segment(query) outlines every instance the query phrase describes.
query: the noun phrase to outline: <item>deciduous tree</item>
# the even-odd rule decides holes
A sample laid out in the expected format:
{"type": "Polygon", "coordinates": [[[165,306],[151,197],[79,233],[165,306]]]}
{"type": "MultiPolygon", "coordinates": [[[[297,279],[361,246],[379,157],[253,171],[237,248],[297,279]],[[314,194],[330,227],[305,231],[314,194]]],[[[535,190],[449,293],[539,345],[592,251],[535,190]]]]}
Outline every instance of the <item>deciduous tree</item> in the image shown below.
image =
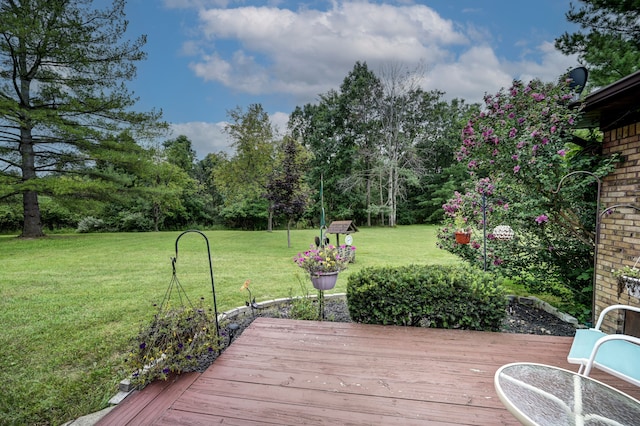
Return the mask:
{"type": "Polygon", "coordinates": [[[386,203],[389,213],[389,226],[397,226],[398,202],[406,195],[406,191],[411,182],[416,182],[425,172],[425,161],[429,161],[428,157],[421,157],[418,152],[418,146],[430,137],[428,130],[430,123],[439,121],[431,112],[444,93],[436,90],[427,92],[421,89],[419,84],[421,76],[421,69],[411,70],[397,64],[389,64],[382,72],[383,95],[379,102],[378,108],[381,116],[382,143],[380,152],[383,157],[382,166],[383,175],[386,180],[386,203]]]}
{"type": "Polygon", "coordinates": [[[192,144],[188,137],[184,135],[179,135],[177,138],[168,140],[163,143],[165,158],[171,163],[176,165],[189,174],[193,174],[194,168],[194,163],[196,159],[196,152],[192,149],[192,144]]]}
{"type": "Polygon", "coordinates": [[[304,213],[309,201],[310,192],[304,181],[305,167],[308,162],[308,154],[303,147],[294,139],[286,136],[281,145],[278,162],[267,183],[265,196],[270,203],[270,212],[274,215],[283,215],[287,221],[287,235],[288,247],[290,247],[290,225],[304,213]]]}
{"type": "MultiPolygon", "coordinates": [[[[273,170],[275,155],[275,144],[274,131],[268,115],[260,104],[251,104],[245,112],[242,108],[238,107],[228,112],[230,121],[225,130],[233,140],[232,147],[236,152],[226,161],[220,162],[214,172],[214,177],[217,187],[224,199],[224,213],[230,225],[255,228],[259,226],[255,220],[268,217],[268,204],[263,197],[268,177],[273,170]]],[[[266,222],[261,226],[264,230],[266,222]]]]}
{"type": "Polygon", "coordinates": [[[383,94],[383,88],[379,78],[369,69],[366,63],[356,62],[354,68],[344,79],[340,89],[340,115],[344,121],[341,127],[344,133],[343,145],[354,147],[351,153],[353,159],[350,171],[342,178],[340,187],[350,192],[356,191],[364,193],[364,205],[367,216],[367,226],[371,226],[372,210],[370,206],[378,203],[373,201],[374,185],[377,180],[379,167],[381,165],[380,146],[382,140],[379,102],[383,94]]]}

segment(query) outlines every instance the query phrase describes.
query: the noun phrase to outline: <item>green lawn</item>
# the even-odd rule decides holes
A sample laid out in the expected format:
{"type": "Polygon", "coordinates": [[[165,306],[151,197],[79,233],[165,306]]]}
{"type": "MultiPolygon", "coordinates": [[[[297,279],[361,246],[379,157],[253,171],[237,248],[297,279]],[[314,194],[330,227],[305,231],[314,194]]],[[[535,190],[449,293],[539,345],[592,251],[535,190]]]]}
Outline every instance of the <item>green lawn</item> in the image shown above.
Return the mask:
{"type": "MultiPolygon", "coordinates": [[[[21,240],[11,236],[0,236],[0,383],[4,384],[0,401],[0,424],[58,424],[103,408],[116,391],[117,383],[128,375],[123,369],[123,354],[128,347],[128,340],[137,333],[142,322],[150,319],[155,311],[152,304],[161,302],[172,276],[171,257],[175,255],[175,242],[179,232],[154,233],[54,235],[42,240],[21,240]]],[[[311,282],[291,260],[295,254],[306,249],[318,234],[317,230],[292,231],[292,248],[287,248],[287,231],[265,232],[218,231],[206,232],[211,249],[219,312],[243,305],[247,294],[239,289],[246,279],[251,280],[250,287],[258,302],[301,293],[301,281],[312,291],[311,282]]],[[[363,267],[417,263],[455,263],[458,259],[435,246],[437,228],[429,225],[407,227],[362,229],[354,235],[354,244],[357,248],[357,262],[340,276],[334,292],[345,292],[347,276],[363,267]]],[[[208,304],[212,303],[211,285],[205,240],[197,233],[187,233],[180,239],[178,260],[176,266],[178,279],[194,303],[203,297],[208,304]]]]}

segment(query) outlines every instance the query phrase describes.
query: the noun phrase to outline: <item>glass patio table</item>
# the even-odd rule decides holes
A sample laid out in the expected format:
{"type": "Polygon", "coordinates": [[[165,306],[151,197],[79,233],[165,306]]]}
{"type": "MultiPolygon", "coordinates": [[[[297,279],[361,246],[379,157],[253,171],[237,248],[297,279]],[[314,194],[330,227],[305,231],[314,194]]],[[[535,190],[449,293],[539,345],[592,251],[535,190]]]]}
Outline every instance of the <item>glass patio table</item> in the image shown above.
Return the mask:
{"type": "Polygon", "coordinates": [[[640,425],[640,401],[606,384],[571,371],[547,365],[531,363],[512,363],[498,368],[494,378],[494,384],[499,397],[508,410],[524,425],[640,425]]]}

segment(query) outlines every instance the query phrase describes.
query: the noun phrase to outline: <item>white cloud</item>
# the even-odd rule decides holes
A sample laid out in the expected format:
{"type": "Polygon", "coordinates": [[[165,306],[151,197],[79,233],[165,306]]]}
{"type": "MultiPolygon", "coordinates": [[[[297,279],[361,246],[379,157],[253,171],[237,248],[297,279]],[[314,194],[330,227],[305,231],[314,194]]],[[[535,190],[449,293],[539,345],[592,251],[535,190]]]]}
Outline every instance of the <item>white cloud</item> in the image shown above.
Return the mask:
{"type": "Polygon", "coordinates": [[[207,9],[200,12],[203,33],[206,37],[210,54],[202,56],[190,66],[201,79],[217,82],[237,90],[251,94],[284,93],[310,99],[338,85],[358,60],[367,62],[372,69],[389,62],[415,64],[422,60],[431,63],[441,62],[451,57],[450,47],[468,43],[466,36],[455,30],[453,22],[442,18],[430,8],[422,5],[396,6],[363,2],[334,3],[333,8],[325,11],[305,9],[295,11],[270,7],[244,7],[228,9],[207,9]],[[225,51],[222,46],[232,45],[232,52],[225,51]]]}
{"type": "Polygon", "coordinates": [[[500,87],[508,85],[513,78],[501,68],[500,62],[492,49],[487,46],[480,46],[471,48],[463,53],[454,61],[435,65],[431,71],[426,75],[425,90],[439,89],[445,91],[446,98],[464,98],[468,103],[481,102],[484,93],[497,91],[500,87]]]}
{"type": "Polygon", "coordinates": [[[285,94],[303,102],[313,102],[319,94],[338,87],[356,61],[365,61],[374,72],[389,63],[403,63],[410,69],[422,62],[427,64],[426,89],[444,90],[448,98],[459,97],[471,102],[480,101],[485,91],[490,93],[510,84],[513,78],[529,79],[533,76],[551,81],[576,61],[557,52],[550,41],[537,47],[523,47],[521,57],[515,61],[497,57],[491,45],[492,36],[486,29],[473,24],[463,25],[440,17],[437,12],[425,5],[396,5],[337,1],[327,10],[303,8],[296,10],[272,7],[202,8],[199,14],[203,38],[199,47],[207,53],[192,62],[191,67],[197,76],[206,81],[216,82],[236,91],[253,95],[270,94],[285,94]]]}
{"type": "Polygon", "coordinates": [[[552,43],[544,43],[537,47],[535,53],[541,58],[540,62],[525,58],[516,62],[498,58],[493,49],[486,45],[473,47],[461,54],[455,61],[437,64],[432,69],[427,75],[425,86],[427,90],[438,89],[445,91],[447,99],[458,98],[466,99],[467,103],[481,102],[485,93],[495,94],[502,88],[509,88],[514,78],[527,82],[535,78],[545,81],[554,81],[564,72],[568,69],[577,66],[577,60],[575,56],[565,56],[555,49],[552,43]]]}
{"type": "MultiPolygon", "coordinates": [[[[296,11],[275,6],[225,8],[223,0],[165,0],[174,7],[198,4],[199,33],[202,38],[186,41],[182,52],[192,55],[191,70],[198,78],[224,86],[236,94],[248,94],[257,99],[262,95],[272,95],[289,99],[293,105],[317,101],[318,95],[338,87],[357,61],[366,61],[372,71],[377,72],[390,64],[403,64],[410,70],[425,65],[424,88],[444,91],[447,99],[461,98],[469,102],[481,102],[485,93],[493,94],[504,87],[509,87],[513,79],[530,80],[534,77],[551,82],[569,68],[577,66],[576,58],[564,56],[554,48],[552,40],[536,45],[531,38],[520,46],[517,37],[511,46],[517,53],[508,58],[495,52],[502,34],[493,34],[480,23],[446,20],[428,6],[411,4],[376,4],[365,1],[333,1],[327,11],[301,6],[296,11]]],[[[217,150],[228,150],[228,141],[217,124],[187,123],[178,125],[192,132],[189,136],[204,154],[217,150]]],[[[272,123],[285,132],[288,113],[272,113],[272,123]]]]}
{"type": "Polygon", "coordinates": [[[533,60],[524,60],[514,65],[520,71],[517,77],[527,82],[533,78],[538,78],[544,81],[554,81],[568,69],[579,66],[578,62],[577,55],[566,56],[556,50],[552,42],[545,42],[538,46],[536,50],[541,58],[540,62],[533,60]]]}
{"type": "Polygon", "coordinates": [[[225,124],[224,122],[217,123],[197,122],[188,122],[186,123],[175,123],[171,124],[171,135],[169,135],[169,139],[178,137],[180,135],[185,135],[192,143],[192,148],[196,151],[198,159],[204,158],[207,154],[212,153],[224,152],[231,153],[230,142],[227,134],[223,132],[225,124]]]}
{"type": "Polygon", "coordinates": [[[270,115],[270,121],[279,136],[284,135],[286,131],[289,118],[289,113],[277,112],[270,115]]]}
{"type": "MultiPolygon", "coordinates": [[[[226,122],[213,123],[203,122],[189,122],[185,123],[173,123],[170,127],[170,133],[166,139],[172,139],[184,134],[192,143],[192,148],[196,151],[198,159],[203,159],[207,154],[223,152],[232,155],[231,140],[224,130],[226,122]]],[[[278,138],[285,134],[289,117],[289,113],[277,112],[270,115],[270,120],[278,138]]]]}

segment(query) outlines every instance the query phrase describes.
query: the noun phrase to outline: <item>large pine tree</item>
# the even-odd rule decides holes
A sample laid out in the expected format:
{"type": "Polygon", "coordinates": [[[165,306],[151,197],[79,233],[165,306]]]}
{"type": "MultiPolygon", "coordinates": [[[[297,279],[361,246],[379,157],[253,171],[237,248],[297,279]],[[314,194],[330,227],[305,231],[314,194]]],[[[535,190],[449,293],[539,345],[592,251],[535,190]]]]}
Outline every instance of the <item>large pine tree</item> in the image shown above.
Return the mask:
{"type": "Polygon", "coordinates": [[[630,74],[640,69],[640,0],[580,0],[577,5],[572,3],[570,9],[566,14],[567,20],[580,26],[579,30],[573,33],[566,32],[556,40],[556,47],[566,54],[578,54],[579,60],[589,68],[591,85],[604,86],[630,74]]]}
{"type": "Polygon", "coordinates": [[[112,191],[114,183],[98,164],[131,161],[127,154],[137,148],[120,143],[124,132],[135,139],[151,135],[164,127],[158,112],[140,113],[132,112],[136,100],[125,86],[125,82],[135,77],[135,63],[145,58],[142,48],[146,41],[144,35],[133,41],[123,40],[127,26],[124,14],[124,0],[115,0],[105,9],[94,9],[90,0],[0,0],[0,199],[22,195],[24,211],[23,237],[43,236],[38,196],[44,194],[53,196],[74,194],[89,196],[112,191]]]}

